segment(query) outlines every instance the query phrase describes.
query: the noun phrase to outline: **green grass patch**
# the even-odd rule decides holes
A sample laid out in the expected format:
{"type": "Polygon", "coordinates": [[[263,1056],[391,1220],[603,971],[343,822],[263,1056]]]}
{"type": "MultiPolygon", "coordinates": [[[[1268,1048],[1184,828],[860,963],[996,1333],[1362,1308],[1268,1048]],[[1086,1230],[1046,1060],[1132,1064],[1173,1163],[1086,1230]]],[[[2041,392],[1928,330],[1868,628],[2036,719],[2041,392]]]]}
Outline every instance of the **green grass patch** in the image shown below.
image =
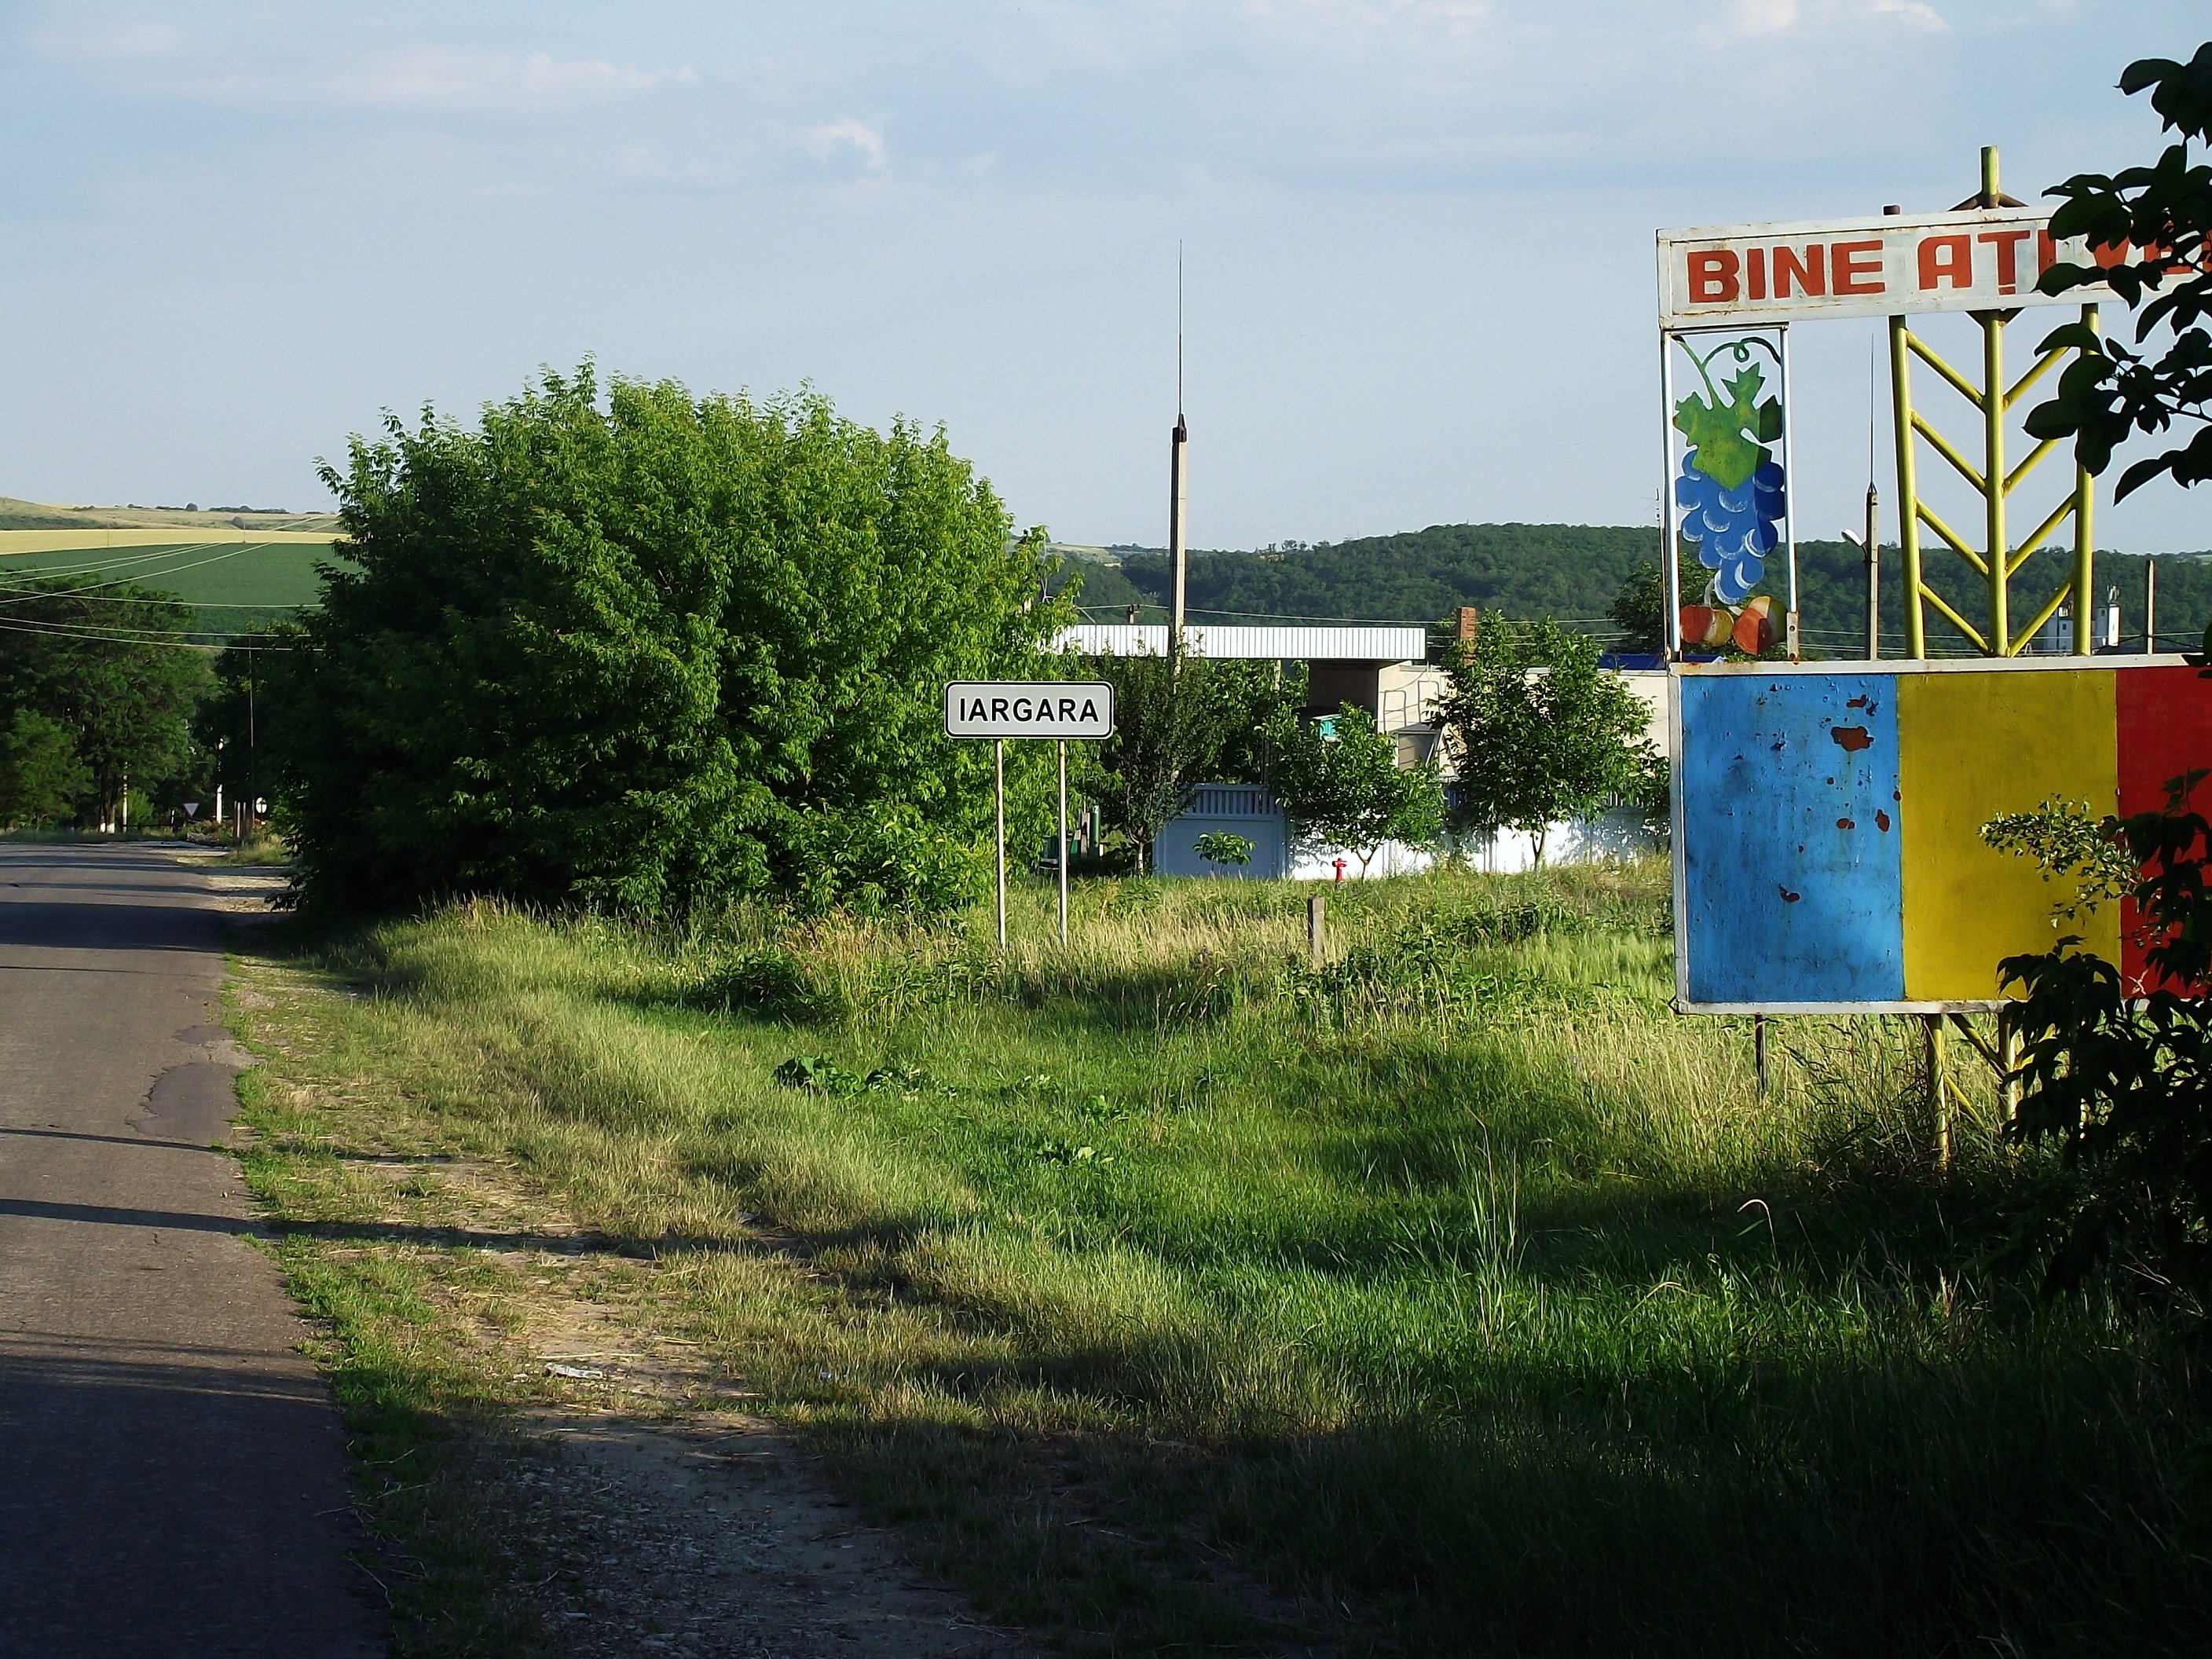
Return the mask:
{"type": "Polygon", "coordinates": [[[126,581],[174,595],[196,609],[198,629],[207,633],[232,633],[261,629],[294,611],[319,604],[321,589],[313,566],[332,559],[330,547],[309,544],[244,542],[69,550],[0,555],[0,580],[20,582],[64,574],[94,582],[126,581]]]}
{"type": "MultiPolygon", "coordinates": [[[[1304,961],[1304,889],[1261,883],[1097,882],[1079,887],[1072,943],[1052,939],[1048,894],[1024,890],[1004,956],[976,921],[950,928],[814,923],[745,912],[682,938],[475,905],[301,949],[328,991],[252,1024],[307,1020],[374,1088],[270,1150],[254,1179],[280,1213],[337,1190],[285,1183],[335,1140],[496,1160],[623,1251],[659,1262],[662,1318],[824,1449],[839,1476],[1000,1617],[1045,1626],[1077,1651],[1257,1650],[1296,1634],[1348,1649],[1582,1654],[2183,1653],[2212,1642],[2205,1399],[2182,1340],[2113,1293],[2051,1304],[1986,1267],[2038,1169],[1997,1143],[1986,1087],[1950,1169],[1935,1167],[1912,1026],[1871,1020],[1777,1020],[1774,1091],[1753,1088],[1748,1022],[1673,1016],[1663,866],[1491,878],[1455,873],[1334,890],[1328,966],[1304,961]]],[[[430,1417],[443,1410],[427,1371],[405,1390],[430,1417]]],[[[372,1352],[337,1324],[341,1364],[372,1352]]]]}

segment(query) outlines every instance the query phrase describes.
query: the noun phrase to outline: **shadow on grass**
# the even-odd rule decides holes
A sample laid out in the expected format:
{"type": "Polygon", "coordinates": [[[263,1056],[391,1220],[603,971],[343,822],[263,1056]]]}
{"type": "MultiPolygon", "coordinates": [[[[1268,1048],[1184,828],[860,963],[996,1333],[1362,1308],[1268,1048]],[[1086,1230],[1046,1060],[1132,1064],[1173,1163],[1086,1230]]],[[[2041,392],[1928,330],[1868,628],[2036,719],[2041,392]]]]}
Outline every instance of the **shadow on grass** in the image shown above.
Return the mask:
{"type": "Polygon", "coordinates": [[[610,1255],[649,1261],[679,1253],[746,1248],[732,1240],[676,1234],[629,1236],[600,1233],[499,1232],[393,1223],[236,1218],[187,1212],[76,1204],[0,1197],[0,1216],[47,1221],[189,1232],[216,1233],[278,1242],[295,1238],[356,1243],[402,1243],[439,1249],[579,1255],[610,1255]]]}
{"type": "MultiPolygon", "coordinates": [[[[1757,1376],[1613,1388],[1583,1370],[1503,1362],[1467,1413],[1306,1434],[1256,1431],[1209,1438],[1112,1427],[1058,1437],[959,1429],[938,1419],[842,1414],[825,1432],[850,1477],[884,1512],[936,1529],[943,1566],[1002,1615],[1110,1632],[1115,1651],[1147,1651],[1162,1631],[1125,1588],[1150,1576],[1212,1605],[1212,1640],[1236,1650],[1681,1655],[2190,1654],[2212,1643],[2212,1577],[2203,1572],[2202,1504],[2177,1487],[2202,1402],[2128,1396],[2141,1381],[2121,1364],[1972,1356],[1942,1368],[1870,1361],[1768,1368],[1757,1376]]],[[[1123,1348],[1030,1366],[950,1366],[927,1380],[963,1398],[1024,1393],[1089,1368],[1158,1372],[1193,1357],[1123,1348]]]]}

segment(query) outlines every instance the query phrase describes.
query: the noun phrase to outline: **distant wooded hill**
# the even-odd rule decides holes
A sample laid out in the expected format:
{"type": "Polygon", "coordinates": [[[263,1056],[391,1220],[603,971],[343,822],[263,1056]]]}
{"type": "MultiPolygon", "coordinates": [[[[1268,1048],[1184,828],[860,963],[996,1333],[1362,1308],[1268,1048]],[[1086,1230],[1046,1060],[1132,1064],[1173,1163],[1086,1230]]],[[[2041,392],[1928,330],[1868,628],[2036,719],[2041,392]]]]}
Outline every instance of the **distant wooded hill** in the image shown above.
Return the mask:
{"type": "MultiPolygon", "coordinates": [[[[1276,619],[1435,622],[1468,605],[1523,617],[1550,617],[1606,638],[1616,633],[1607,614],[1621,583],[1641,564],[1656,559],[1658,534],[1654,528],[1498,524],[1446,526],[1339,543],[1243,551],[1194,551],[1188,597],[1194,622],[1238,622],[1276,619]]],[[[1801,599],[1808,652],[1838,657],[1860,654],[1864,634],[1864,564],[1858,549],[1838,540],[1799,543],[1801,599]]],[[[1097,619],[1118,618],[1134,603],[1148,622],[1164,617],[1168,571],[1162,550],[1121,550],[1119,566],[1079,556],[1068,567],[1083,576],[1079,605],[1097,619]]],[[[2158,558],[2158,632],[2161,649],[2195,648],[2212,619],[2212,556],[2179,555],[2158,558]]],[[[2116,589],[2122,611],[2123,645],[2142,649],[2143,556],[2102,550],[2096,556],[2096,603],[2116,589]]],[[[1949,550],[1932,547],[1925,554],[1932,584],[1972,622],[1987,614],[1980,580],[1949,550]]],[[[2031,618],[2063,574],[2071,556],[2047,549],[2033,556],[2012,586],[2015,626],[2031,618]]],[[[1882,553],[1884,654],[1904,653],[1902,557],[1893,544],[1882,553]]],[[[1930,650],[1939,654],[1966,648],[1930,610],[1930,650]]],[[[1780,560],[1770,561],[1765,591],[1784,592],[1780,560]]]]}

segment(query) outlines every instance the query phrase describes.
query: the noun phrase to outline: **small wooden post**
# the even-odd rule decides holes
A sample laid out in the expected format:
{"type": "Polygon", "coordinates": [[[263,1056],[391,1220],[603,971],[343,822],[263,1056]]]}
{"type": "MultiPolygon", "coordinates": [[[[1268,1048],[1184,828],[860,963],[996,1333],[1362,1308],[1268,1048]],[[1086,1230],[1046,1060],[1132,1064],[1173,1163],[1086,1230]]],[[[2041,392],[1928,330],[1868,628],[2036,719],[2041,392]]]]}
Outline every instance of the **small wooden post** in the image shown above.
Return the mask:
{"type": "Polygon", "coordinates": [[[1307,908],[1307,932],[1311,964],[1316,971],[1324,966],[1326,956],[1324,929],[1324,915],[1325,899],[1323,894],[1316,892],[1310,896],[1307,908]]]}
{"type": "Polygon", "coordinates": [[[994,792],[996,860],[996,933],[998,944],[1003,949],[1007,941],[1004,761],[1004,739],[994,739],[994,792]]]}
{"type": "Polygon", "coordinates": [[[1952,1164],[1953,1139],[1950,1103],[1948,1091],[1946,1045],[1942,1014],[1923,1015],[1926,1040],[1926,1054],[1930,1104],[1933,1113],[1938,1169],[1948,1173],[1952,1164]]]}
{"type": "Polygon", "coordinates": [[[2019,1032],[2008,1014],[2001,1012],[1999,1018],[2000,1096],[2003,1120],[2008,1125],[2016,1121],[2019,1112],[2021,1091],[2016,1073],[2019,1068],[2021,1047],[2019,1032]]]}

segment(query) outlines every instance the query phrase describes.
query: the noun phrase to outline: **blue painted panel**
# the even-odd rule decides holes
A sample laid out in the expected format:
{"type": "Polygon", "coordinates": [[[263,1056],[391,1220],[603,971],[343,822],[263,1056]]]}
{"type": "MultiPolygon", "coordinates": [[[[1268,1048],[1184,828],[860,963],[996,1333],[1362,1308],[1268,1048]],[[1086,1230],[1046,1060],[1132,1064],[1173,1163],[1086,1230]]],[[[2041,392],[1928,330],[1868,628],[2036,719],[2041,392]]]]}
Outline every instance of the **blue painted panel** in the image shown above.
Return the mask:
{"type": "Polygon", "coordinates": [[[1878,674],[1684,676],[1679,683],[1682,732],[1680,773],[1687,981],[1692,1003],[1793,1003],[1901,1000],[1904,992],[1898,744],[1894,677],[1878,674]]]}

